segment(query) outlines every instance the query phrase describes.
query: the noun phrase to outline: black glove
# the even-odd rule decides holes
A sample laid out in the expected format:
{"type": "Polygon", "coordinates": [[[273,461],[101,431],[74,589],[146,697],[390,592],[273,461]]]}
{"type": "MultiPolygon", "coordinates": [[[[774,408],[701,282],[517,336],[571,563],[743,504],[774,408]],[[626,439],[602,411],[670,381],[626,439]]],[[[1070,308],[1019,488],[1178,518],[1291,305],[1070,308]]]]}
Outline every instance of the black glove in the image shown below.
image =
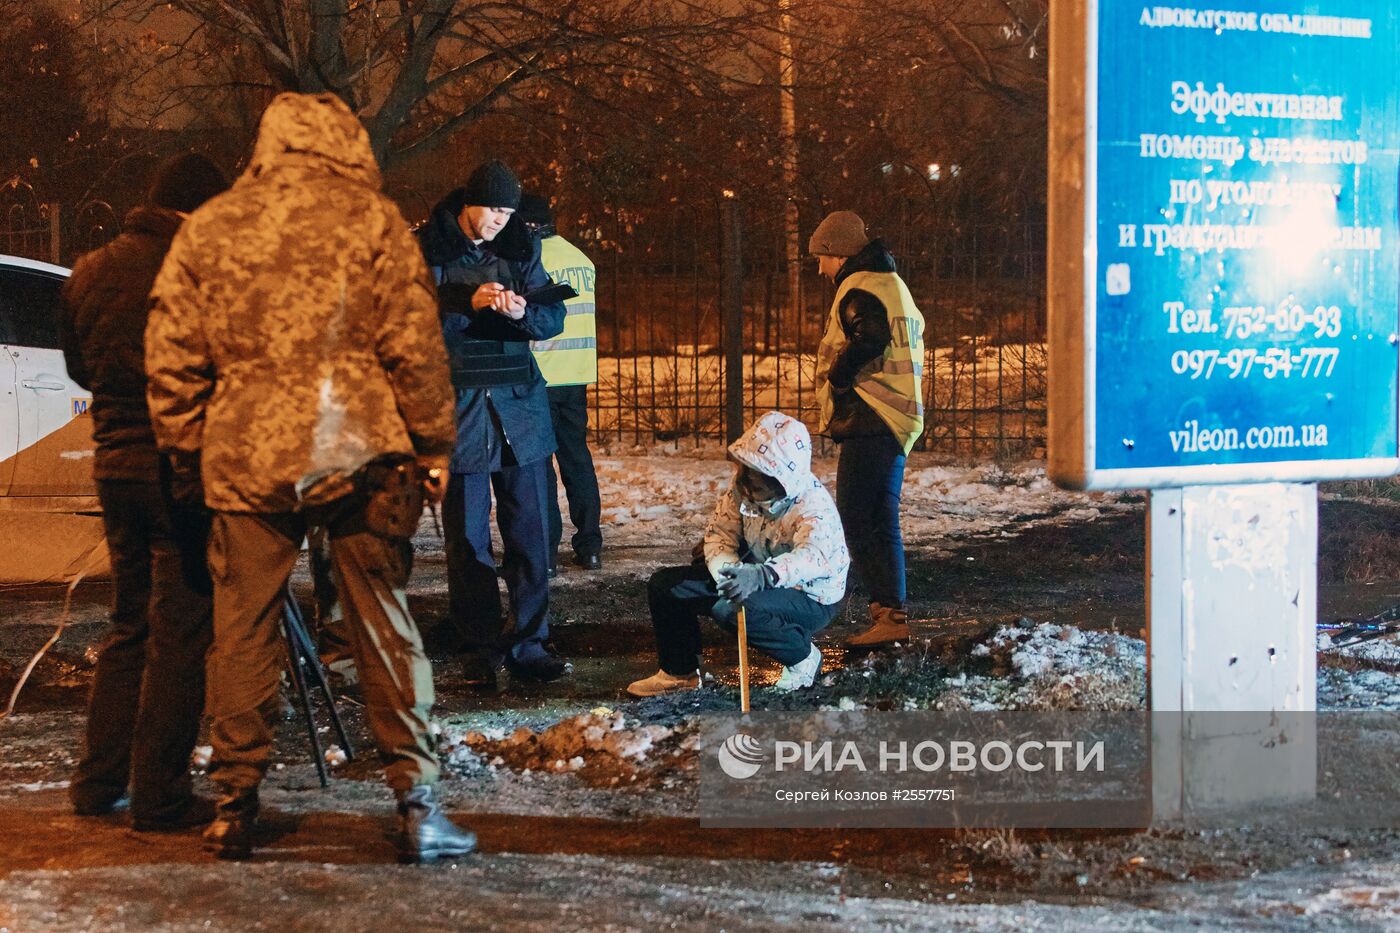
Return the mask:
{"type": "Polygon", "coordinates": [[[199,453],[180,452],[169,454],[170,480],[170,497],[178,506],[204,506],[204,496],[202,480],[201,459],[199,453]]]}
{"type": "Polygon", "coordinates": [[[720,579],[717,585],[718,592],[725,598],[736,603],[742,603],[757,593],[771,586],[773,582],[769,569],[765,565],[745,563],[736,567],[723,568],[720,572],[720,579]]]}

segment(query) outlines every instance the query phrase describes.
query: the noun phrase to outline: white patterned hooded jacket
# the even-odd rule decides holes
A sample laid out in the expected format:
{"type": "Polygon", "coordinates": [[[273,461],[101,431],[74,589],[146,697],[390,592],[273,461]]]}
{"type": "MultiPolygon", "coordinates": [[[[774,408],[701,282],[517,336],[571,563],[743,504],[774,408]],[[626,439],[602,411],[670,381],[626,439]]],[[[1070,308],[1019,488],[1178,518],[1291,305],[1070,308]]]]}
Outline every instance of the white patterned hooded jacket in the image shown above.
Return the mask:
{"type": "Polygon", "coordinates": [[[798,420],[775,411],[763,415],[728,449],[733,459],[781,482],[786,497],[763,507],[744,498],[736,482],[720,497],[705,533],[704,552],[707,568],[717,582],[722,568],[739,564],[747,544],[749,562],[765,564],[776,577],[776,586],[795,589],[824,605],[836,604],[844,595],[850,561],[839,516],[829,492],[811,472],[811,440],[807,428],[798,420]]]}

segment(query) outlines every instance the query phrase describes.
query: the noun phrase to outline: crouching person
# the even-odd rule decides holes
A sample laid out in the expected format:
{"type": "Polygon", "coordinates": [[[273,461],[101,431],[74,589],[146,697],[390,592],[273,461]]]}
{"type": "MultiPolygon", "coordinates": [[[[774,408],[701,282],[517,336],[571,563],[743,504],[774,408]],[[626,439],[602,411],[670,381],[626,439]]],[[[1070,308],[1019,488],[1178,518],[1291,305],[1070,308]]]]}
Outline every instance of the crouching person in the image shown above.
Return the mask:
{"type": "Polygon", "coordinates": [[[208,560],[214,583],[213,642],[207,673],[213,756],[209,775],[222,793],[205,845],[223,859],[251,855],[259,807],[258,790],[273,751],[270,719],[285,658],[278,630],[287,583],[309,525],[324,526],[373,737],[399,801],[401,859],[419,861],[467,854],[476,840],[444,817],[432,791],[440,773],[427,718],[434,694],[431,673],[405,594],[412,554],[410,521],[422,514],[418,473],[430,480],[421,492],[438,500],[455,436],[448,365],[427,268],[399,210],[383,195],[367,132],[344,103],[332,95],[281,94],[265,111],[249,166],[232,189],[194,212],[176,235],[155,283],[146,339],[148,398],[157,444],[172,455],[177,475],[202,476],[205,502],[214,513],[208,560]],[[375,507],[395,488],[408,503],[395,522],[375,507]]]}
{"type": "Polygon", "coordinates": [[[704,563],[659,569],[649,580],[648,595],[658,646],[660,671],[628,686],[628,693],[639,698],[698,687],[701,639],[698,615],[709,615],[728,631],[736,631],[739,607],[745,607],[749,644],[785,665],[775,689],[790,691],[811,686],[820,670],[822,655],[811,639],[832,620],[843,597],[850,560],[837,510],[827,490],[811,473],[811,439],[802,422],[778,412],[768,412],[728,449],[737,466],[734,482],[718,501],[704,539],[704,563]]]}

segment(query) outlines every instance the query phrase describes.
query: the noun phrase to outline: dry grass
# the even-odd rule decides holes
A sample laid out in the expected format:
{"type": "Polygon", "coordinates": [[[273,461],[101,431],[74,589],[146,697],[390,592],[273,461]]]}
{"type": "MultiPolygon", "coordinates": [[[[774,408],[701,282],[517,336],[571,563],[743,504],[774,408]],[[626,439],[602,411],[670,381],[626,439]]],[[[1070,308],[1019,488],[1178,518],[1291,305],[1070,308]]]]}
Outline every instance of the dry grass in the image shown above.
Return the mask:
{"type": "Polygon", "coordinates": [[[981,858],[995,862],[1016,862],[1031,858],[1036,851],[1022,839],[1018,837],[1015,829],[1001,828],[991,829],[960,829],[957,833],[958,842],[965,848],[976,854],[981,858]]]}
{"type": "Polygon", "coordinates": [[[1332,499],[1321,503],[1319,519],[1318,576],[1321,583],[1371,583],[1386,580],[1400,579],[1400,508],[1387,504],[1332,499]]]}

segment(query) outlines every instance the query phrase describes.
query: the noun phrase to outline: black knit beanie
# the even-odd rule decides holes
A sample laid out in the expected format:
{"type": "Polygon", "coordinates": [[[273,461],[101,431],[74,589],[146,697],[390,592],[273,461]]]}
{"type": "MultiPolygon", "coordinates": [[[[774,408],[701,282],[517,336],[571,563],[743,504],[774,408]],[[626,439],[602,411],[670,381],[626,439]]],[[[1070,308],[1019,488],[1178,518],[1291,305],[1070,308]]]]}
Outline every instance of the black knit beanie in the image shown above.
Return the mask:
{"type": "Polygon", "coordinates": [[[538,226],[551,226],[555,223],[549,203],[544,197],[533,193],[522,193],[516,213],[524,222],[538,226]]]}
{"type": "Polygon", "coordinates": [[[205,156],[195,153],[185,153],[166,160],[155,171],[148,197],[150,203],[155,206],[187,213],[193,211],[209,199],[227,190],[229,186],[225,177],[216,165],[205,156]]]}
{"type": "Polygon", "coordinates": [[[519,179],[511,169],[499,160],[492,160],[481,165],[473,172],[463,190],[464,204],[479,207],[516,209],[520,201],[522,188],[519,179]]]}

